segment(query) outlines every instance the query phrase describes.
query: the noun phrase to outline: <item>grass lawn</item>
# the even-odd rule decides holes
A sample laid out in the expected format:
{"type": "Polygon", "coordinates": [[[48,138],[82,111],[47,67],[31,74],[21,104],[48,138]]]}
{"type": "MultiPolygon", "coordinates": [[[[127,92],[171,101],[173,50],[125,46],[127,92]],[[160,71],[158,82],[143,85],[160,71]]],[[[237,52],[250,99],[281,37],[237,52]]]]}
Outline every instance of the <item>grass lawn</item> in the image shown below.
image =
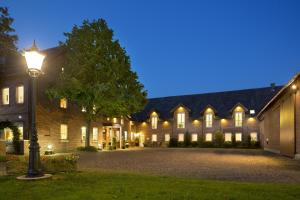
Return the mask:
{"type": "Polygon", "coordinates": [[[84,172],[80,173],[58,174],[54,176],[52,180],[46,180],[29,182],[15,181],[15,177],[0,177],[0,199],[6,200],[25,199],[32,200],[37,199],[42,200],[53,199],[57,200],[64,199],[99,199],[103,200],[108,199],[157,199],[155,200],[176,199],[180,200],[189,199],[224,199],[237,200],[254,199],[273,200],[278,199],[282,200],[287,199],[300,199],[300,184],[271,184],[251,183],[201,180],[170,177],[161,177],[145,175],[126,174],[122,173],[94,172],[84,172]]]}

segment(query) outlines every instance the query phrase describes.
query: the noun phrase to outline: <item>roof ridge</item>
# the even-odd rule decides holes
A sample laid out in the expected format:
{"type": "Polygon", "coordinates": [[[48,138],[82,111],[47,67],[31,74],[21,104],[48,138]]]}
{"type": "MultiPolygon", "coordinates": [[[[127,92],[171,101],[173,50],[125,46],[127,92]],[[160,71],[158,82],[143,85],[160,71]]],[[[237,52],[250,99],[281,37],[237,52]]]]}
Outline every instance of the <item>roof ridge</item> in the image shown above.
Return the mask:
{"type": "MultiPolygon", "coordinates": [[[[187,97],[200,95],[217,94],[227,93],[234,92],[248,91],[255,90],[260,90],[265,89],[272,88],[272,86],[269,86],[267,87],[250,88],[246,89],[230,90],[225,91],[213,92],[197,93],[193,94],[179,95],[168,96],[160,97],[148,98],[148,100],[152,100],[161,99],[177,97],[187,97]]],[[[277,85],[279,86],[275,86],[275,88],[280,88],[284,86],[282,85],[277,85]]]]}

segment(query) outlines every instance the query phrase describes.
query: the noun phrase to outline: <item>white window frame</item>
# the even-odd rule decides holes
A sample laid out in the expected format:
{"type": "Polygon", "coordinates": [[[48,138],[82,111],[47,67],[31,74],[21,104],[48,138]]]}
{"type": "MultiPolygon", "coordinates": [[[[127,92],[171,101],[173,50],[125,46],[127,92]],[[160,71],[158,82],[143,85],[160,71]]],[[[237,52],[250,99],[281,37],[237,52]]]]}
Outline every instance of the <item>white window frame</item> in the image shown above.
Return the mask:
{"type": "Polygon", "coordinates": [[[184,142],[184,133],[179,133],[178,136],[178,142],[184,142]]]}
{"type": "Polygon", "coordinates": [[[153,129],[157,129],[158,119],[158,117],[156,116],[152,116],[151,119],[151,128],[153,129]]]}
{"type": "Polygon", "coordinates": [[[238,132],[239,133],[235,133],[235,141],[238,142],[242,142],[242,133],[238,132]]]}
{"type": "Polygon", "coordinates": [[[157,134],[152,134],[151,141],[153,142],[157,142],[157,134]]]}
{"type": "Polygon", "coordinates": [[[5,87],[7,88],[3,88],[2,91],[2,104],[5,105],[9,105],[9,87],[5,87]]]}
{"type": "Polygon", "coordinates": [[[96,127],[93,127],[93,141],[96,142],[98,141],[98,134],[99,130],[98,132],[99,129],[96,127]]]}
{"type": "Polygon", "coordinates": [[[193,142],[197,142],[198,140],[198,134],[197,133],[193,133],[192,135],[191,133],[191,141],[193,142]]]}
{"type": "Polygon", "coordinates": [[[22,140],[23,140],[24,135],[23,137],[24,133],[24,123],[22,122],[16,122],[15,125],[15,127],[16,125],[20,133],[19,139],[22,140]]]}
{"type": "Polygon", "coordinates": [[[19,104],[23,104],[24,102],[24,85],[20,85],[16,87],[16,103],[19,104]]]}
{"type": "Polygon", "coordinates": [[[177,113],[177,128],[185,128],[185,113],[183,112],[179,112],[181,113],[177,113]]]}
{"type": "Polygon", "coordinates": [[[61,124],[60,127],[60,139],[63,140],[67,140],[68,138],[68,125],[66,124],[61,124]]]}
{"type": "Polygon", "coordinates": [[[82,126],[81,129],[81,139],[84,143],[86,139],[87,130],[87,127],[86,126],[82,126]]]}
{"type": "Polygon", "coordinates": [[[211,128],[213,123],[213,113],[206,113],[205,117],[206,127],[207,128],[211,128]]]}
{"type": "Polygon", "coordinates": [[[168,134],[165,134],[165,142],[169,142],[170,140],[170,134],[166,133],[168,134]]]}
{"type": "Polygon", "coordinates": [[[224,134],[224,141],[227,142],[232,142],[232,133],[227,132],[227,133],[224,134]]]}
{"type": "Polygon", "coordinates": [[[237,113],[236,111],[234,115],[235,127],[242,127],[243,123],[243,112],[239,111],[237,113]]]}
{"type": "Polygon", "coordinates": [[[212,133],[206,133],[205,136],[205,141],[208,142],[212,142],[213,138],[212,137],[212,133]]]}
{"type": "Polygon", "coordinates": [[[256,142],[258,141],[258,133],[256,132],[251,132],[250,135],[251,141],[256,142]]]}

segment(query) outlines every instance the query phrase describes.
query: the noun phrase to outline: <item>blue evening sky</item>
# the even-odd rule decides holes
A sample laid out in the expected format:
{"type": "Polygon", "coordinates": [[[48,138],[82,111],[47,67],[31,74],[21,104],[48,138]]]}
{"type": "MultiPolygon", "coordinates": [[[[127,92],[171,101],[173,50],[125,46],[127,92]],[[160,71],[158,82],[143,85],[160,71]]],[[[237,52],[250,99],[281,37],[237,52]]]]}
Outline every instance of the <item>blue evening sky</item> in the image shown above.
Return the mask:
{"type": "Polygon", "coordinates": [[[22,49],[31,45],[34,38],[42,49],[56,46],[58,42],[64,40],[63,32],[69,32],[74,24],[79,24],[85,19],[104,18],[115,32],[115,36],[126,49],[132,60],[132,67],[138,74],[141,82],[145,85],[150,97],[155,97],[241,89],[269,86],[272,81],[278,84],[284,84],[296,73],[300,71],[300,1],[296,0],[209,0],[205,1],[179,0],[71,0],[45,0],[34,1],[1,0],[0,6],[9,6],[11,16],[15,18],[14,26],[19,36],[18,48],[22,49]]]}

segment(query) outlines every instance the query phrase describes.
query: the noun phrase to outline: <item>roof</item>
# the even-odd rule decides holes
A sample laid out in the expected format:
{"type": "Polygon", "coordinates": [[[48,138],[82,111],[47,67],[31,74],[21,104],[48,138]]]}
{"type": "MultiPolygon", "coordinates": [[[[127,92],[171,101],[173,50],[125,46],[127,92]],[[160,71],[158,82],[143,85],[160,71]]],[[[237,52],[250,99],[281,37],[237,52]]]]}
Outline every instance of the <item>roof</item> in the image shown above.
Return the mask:
{"type": "Polygon", "coordinates": [[[274,101],[276,101],[287,88],[289,88],[289,87],[294,81],[300,77],[300,73],[297,73],[287,84],[283,86],[279,92],[277,92],[277,94],[273,96],[273,97],[260,111],[258,115],[259,118],[267,109],[268,109],[270,105],[272,105],[274,101]]]}
{"type": "Polygon", "coordinates": [[[232,110],[235,106],[240,104],[249,110],[255,110],[255,113],[259,113],[262,108],[281,90],[282,86],[276,86],[274,87],[269,87],[250,89],[231,91],[211,93],[198,94],[178,96],[174,96],[148,99],[148,102],[143,110],[140,112],[132,114],[132,120],[141,122],[147,120],[148,117],[151,111],[155,110],[159,114],[160,118],[165,120],[173,118],[172,110],[179,105],[183,105],[190,110],[189,114],[191,118],[196,119],[201,117],[201,113],[208,105],[214,108],[216,112],[216,116],[222,118],[226,118],[232,116],[232,110]]]}

